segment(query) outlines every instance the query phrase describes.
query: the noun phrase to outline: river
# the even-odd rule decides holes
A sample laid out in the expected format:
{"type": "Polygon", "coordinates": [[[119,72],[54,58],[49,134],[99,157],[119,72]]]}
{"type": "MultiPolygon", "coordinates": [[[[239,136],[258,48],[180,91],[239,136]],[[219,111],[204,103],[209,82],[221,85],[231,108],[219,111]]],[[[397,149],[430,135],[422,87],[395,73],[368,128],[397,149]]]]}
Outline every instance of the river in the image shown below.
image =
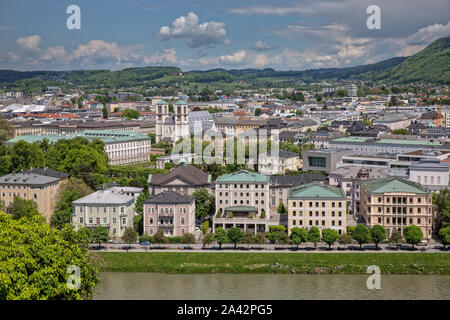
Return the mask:
{"type": "Polygon", "coordinates": [[[381,289],[367,289],[366,282],[369,275],[308,275],[286,274],[170,274],[135,272],[106,272],[101,274],[100,284],[96,287],[93,299],[117,299],[174,300],[178,299],[185,300],[242,300],[251,299],[266,300],[339,299],[386,299],[390,300],[399,299],[450,299],[450,276],[428,275],[381,275],[381,289]]]}

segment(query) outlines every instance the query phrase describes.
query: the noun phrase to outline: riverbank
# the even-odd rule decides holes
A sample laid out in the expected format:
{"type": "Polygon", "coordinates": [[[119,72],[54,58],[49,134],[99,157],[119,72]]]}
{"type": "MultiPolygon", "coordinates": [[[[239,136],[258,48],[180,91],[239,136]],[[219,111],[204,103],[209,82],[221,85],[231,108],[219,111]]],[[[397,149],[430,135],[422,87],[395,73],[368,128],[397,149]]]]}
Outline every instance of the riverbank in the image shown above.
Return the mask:
{"type": "Polygon", "coordinates": [[[241,274],[258,273],[332,274],[365,274],[368,265],[377,265],[380,269],[382,274],[418,274],[427,275],[431,274],[450,275],[450,261],[448,253],[319,253],[255,253],[233,252],[142,252],[98,252],[93,254],[101,265],[101,270],[107,272],[150,272],[186,274],[191,273],[237,273],[241,274]]]}

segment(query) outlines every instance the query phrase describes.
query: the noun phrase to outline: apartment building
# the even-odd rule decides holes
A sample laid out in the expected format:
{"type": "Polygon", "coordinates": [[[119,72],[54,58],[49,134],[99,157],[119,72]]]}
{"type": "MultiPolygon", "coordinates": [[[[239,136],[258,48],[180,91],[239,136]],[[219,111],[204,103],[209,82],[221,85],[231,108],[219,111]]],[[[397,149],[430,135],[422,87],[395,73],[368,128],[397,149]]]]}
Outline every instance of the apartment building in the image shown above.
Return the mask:
{"type": "Polygon", "coordinates": [[[314,182],[326,183],[327,179],[325,175],[318,173],[306,173],[299,175],[295,176],[275,175],[271,175],[269,179],[270,182],[269,189],[270,212],[276,212],[281,201],[286,209],[288,206],[288,193],[290,188],[309,183],[314,182]]]}
{"type": "Polygon", "coordinates": [[[290,189],[288,196],[288,229],[290,234],[291,228],[296,227],[310,229],[313,225],[321,230],[327,228],[335,229],[340,234],[346,231],[347,223],[346,211],[347,205],[344,189],[315,182],[314,182],[307,184],[298,186],[290,189]]]}
{"type": "Polygon", "coordinates": [[[182,164],[175,168],[172,168],[170,172],[166,174],[150,174],[148,177],[148,182],[150,195],[155,195],[170,190],[178,193],[182,195],[193,195],[194,192],[200,188],[205,188],[209,190],[211,189],[211,175],[189,164],[182,164]]]}
{"type": "Polygon", "coordinates": [[[259,155],[259,159],[257,167],[259,173],[268,175],[275,174],[284,174],[288,170],[296,171],[302,167],[301,160],[298,153],[291,152],[283,150],[279,150],[278,155],[271,156],[271,153],[267,153],[259,155]]]}
{"type": "Polygon", "coordinates": [[[328,185],[342,188],[345,192],[351,213],[358,214],[360,211],[360,185],[362,181],[370,180],[388,177],[391,175],[385,169],[381,168],[360,166],[362,167],[352,166],[345,166],[337,169],[329,174],[328,179],[328,185]]]}
{"type": "Polygon", "coordinates": [[[106,189],[97,191],[72,202],[73,204],[72,224],[76,231],[83,227],[94,228],[102,226],[108,229],[109,236],[113,238],[121,237],[127,227],[133,227],[133,219],[135,215],[135,200],[134,196],[125,194],[124,192],[113,189],[106,189]]]}
{"type": "Polygon", "coordinates": [[[68,174],[50,169],[46,168],[37,168],[17,173],[8,174],[0,177],[0,202],[7,207],[11,206],[15,196],[28,200],[34,200],[37,205],[38,210],[45,218],[47,223],[49,223],[55,207],[58,187],[67,180],[68,174]]]}
{"type": "Polygon", "coordinates": [[[216,214],[213,219],[213,233],[219,227],[229,228],[234,226],[242,228],[244,231],[248,230],[254,232],[261,231],[265,232],[268,228],[269,212],[270,208],[269,201],[269,176],[243,170],[240,171],[220,176],[219,176],[215,182],[216,214]]]}
{"type": "Polygon", "coordinates": [[[103,141],[105,145],[105,151],[108,156],[108,161],[110,165],[121,165],[133,163],[149,161],[151,145],[151,141],[149,137],[138,132],[130,131],[96,130],[85,130],[77,133],[64,135],[28,135],[18,136],[7,141],[8,144],[13,144],[21,140],[23,140],[29,143],[40,142],[45,139],[52,143],[65,139],[71,139],[79,137],[83,138],[89,141],[96,139],[103,141]]]}
{"type": "Polygon", "coordinates": [[[394,177],[390,177],[380,179],[365,181],[361,183],[361,213],[368,227],[378,224],[383,225],[386,229],[388,238],[394,229],[398,230],[403,233],[404,228],[410,225],[415,225],[421,228],[424,238],[431,238],[432,234],[433,220],[432,195],[426,188],[417,183],[403,179],[394,177]]]}
{"type": "Polygon", "coordinates": [[[163,230],[165,236],[181,236],[187,233],[193,233],[195,229],[195,201],[194,196],[182,195],[173,191],[169,190],[150,197],[144,202],[143,209],[144,213],[143,218],[144,234],[153,235],[160,230],[163,230]]]}

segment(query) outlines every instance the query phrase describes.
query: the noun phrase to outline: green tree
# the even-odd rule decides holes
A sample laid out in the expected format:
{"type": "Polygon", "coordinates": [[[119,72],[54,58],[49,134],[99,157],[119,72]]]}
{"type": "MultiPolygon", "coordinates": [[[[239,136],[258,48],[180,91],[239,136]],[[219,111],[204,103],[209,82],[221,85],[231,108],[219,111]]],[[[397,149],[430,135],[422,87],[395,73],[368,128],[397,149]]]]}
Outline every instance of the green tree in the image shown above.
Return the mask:
{"type": "Polygon", "coordinates": [[[351,236],[352,236],[353,232],[354,231],[356,227],[354,226],[348,226],[347,229],[347,234],[351,236]]]}
{"type": "Polygon", "coordinates": [[[127,227],[124,232],[122,236],[122,240],[128,243],[127,252],[130,247],[131,243],[135,243],[138,239],[138,234],[134,229],[133,227],[127,227]]]}
{"type": "Polygon", "coordinates": [[[121,116],[122,118],[126,118],[127,120],[136,119],[140,118],[140,114],[139,111],[132,109],[127,108],[122,111],[121,116]]]}
{"type": "Polygon", "coordinates": [[[100,227],[97,227],[93,230],[92,239],[93,242],[98,244],[98,249],[100,249],[101,243],[105,243],[108,242],[109,239],[108,230],[102,226],[98,226],[100,227]]]}
{"type": "Polygon", "coordinates": [[[9,215],[0,212],[0,266],[0,300],[73,300],[90,299],[93,293],[93,289],[99,282],[99,271],[90,257],[87,250],[79,245],[73,233],[65,232],[52,228],[46,224],[42,224],[39,217],[35,216],[28,220],[15,220],[9,215]],[[81,280],[79,290],[69,290],[66,283],[74,277],[68,271],[72,264],[80,268],[81,280]]]}
{"type": "Polygon", "coordinates": [[[195,244],[196,242],[195,236],[191,233],[185,233],[181,238],[181,243],[186,244],[195,244]]]}
{"type": "Polygon", "coordinates": [[[441,228],[439,231],[439,236],[440,240],[442,243],[444,248],[448,245],[450,244],[450,227],[445,227],[447,228],[441,228]]]}
{"type": "Polygon", "coordinates": [[[200,229],[202,231],[203,235],[206,235],[208,233],[209,229],[209,221],[207,220],[205,221],[201,224],[200,229]]]}
{"type": "Polygon", "coordinates": [[[313,226],[308,231],[308,240],[306,241],[313,243],[314,245],[315,250],[318,242],[320,241],[320,231],[317,227],[313,226]]]}
{"type": "Polygon", "coordinates": [[[93,241],[92,240],[93,234],[91,229],[87,227],[82,227],[77,231],[79,239],[80,239],[80,243],[85,246],[86,246],[93,241]]]}
{"type": "Polygon", "coordinates": [[[202,219],[213,214],[215,210],[215,197],[211,194],[209,193],[208,189],[204,188],[198,188],[193,194],[193,195],[195,199],[195,210],[196,218],[201,219],[202,219]]]}
{"type": "Polygon", "coordinates": [[[70,223],[73,209],[73,205],[72,202],[87,195],[92,193],[93,191],[84,181],[78,178],[74,177],[70,177],[67,182],[61,184],[57,191],[56,200],[56,205],[52,216],[50,222],[51,226],[60,229],[67,223],[70,223]]]}
{"type": "Polygon", "coordinates": [[[244,234],[242,238],[242,243],[247,244],[249,245],[254,243],[255,241],[255,237],[253,233],[247,230],[244,234]]]}
{"type": "Polygon", "coordinates": [[[12,168],[17,172],[30,169],[31,167],[36,168],[40,167],[44,167],[45,163],[45,156],[43,152],[40,148],[38,143],[31,144],[24,141],[25,140],[20,140],[13,145],[11,150],[11,154],[12,168]]]}
{"type": "Polygon", "coordinates": [[[351,244],[352,242],[352,238],[349,234],[345,233],[342,233],[339,238],[338,240],[339,244],[346,245],[351,244]]]}
{"type": "Polygon", "coordinates": [[[281,214],[283,213],[287,213],[287,211],[282,201],[280,201],[277,212],[281,214]]]}
{"type": "Polygon", "coordinates": [[[450,190],[446,188],[439,191],[441,192],[432,194],[432,203],[436,206],[437,210],[436,221],[435,219],[436,230],[440,230],[443,227],[450,227],[450,190]]]}
{"type": "Polygon", "coordinates": [[[167,238],[164,234],[163,230],[158,230],[153,237],[153,242],[157,243],[158,244],[163,244],[168,243],[168,239],[167,238]]]}
{"type": "Polygon", "coordinates": [[[233,227],[227,232],[227,236],[230,241],[234,243],[234,247],[236,250],[237,244],[238,243],[240,243],[242,239],[243,235],[243,234],[239,228],[233,227]]]}
{"type": "Polygon", "coordinates": [[[216,231],[216,232],[213,239],[219,243],[220,250],[221,248],[222,250],[222,244],[227,242],[228,240],[228,236],[226,230],[221,227],[219,227],[216,231]]]}
{"type": "Polygon", "coordinates": [[[385,230],[384,226],[378,225],[374,225],[374,226],[370,228],[370,234],[371,240],[375,243],[376,247],[377,250],[378,248],[378,244],[384,240],[386,239],[386,228],[385,230]]]}
{"type": "Polygon", "coordinates": [[[38,210],[36,202],[32,200],[28,200],[15,196],[12,204],[11,204],[9,209],[12,214],[13,219],[18,220],[22,218],[30,219],[34,217],[39,217],[42,222],[45,220],[38,210]]]}
{"type": "Polygon", "coordinates": [[[290,243],[289,242],[289,237],[287,233],[288,232],[282,231],[284,232],[280,232],[276,240],[277,243],[282,245],[290,243]]]}
{"type": "Polygon", "coordinates": [[[255,116],[260,116],[261,114],[261,108],[255,108],[254,113],[255,116]]]}
{"type": "Polygon", "coordinates": [[[8,121],[2,117],[0,117],[0,144],[1,144],[14,137],[14,129],[8,121]]]}
{"type": "Polygon", "coordinates": [[[339,236],[338,232],[335,230],[330,228],[326,228],[322,230],[322,240],[329,245],[329,249],[331,249],[331,245],[332,245],[338,240],[339,236]]]}
{"type": "Polygon", "coordinates": [[[255,243],[255,244],[262,245],[260,244],[265,244],[266,242],[266,238],[264,234],[264,233],[261,232],[257,232],[254,239],[255,243]]]}
{"type": "Polygon", "coordinates": [[[145,190],[137,197],[135,205],[135,209],[136,213],[143,214],[143,204],[149,197],[150,196],[148,191],[147,189],[143,189],[145,190]]]}
{"type": "Polygon", "coordinates": [[[409,134],[407,130],[402,128],[403,129],[397,129],[392,131],[392,134],[407,135],[409,134]]]}
{"type": "Polygon", "coordinates": [[[307,231],[304,229],[306,228],[293,227],[291,230],[290,239],[292,243],[293,243],[297,246],[297,250],[301,243],[307,242],[308,238],[307,231]]]}
{"type": "Polygon", "coordinates": [[[369,229],[365,226],[361,224],[358,224],[352,233],[352,238],[356,241],[357,241],[360,246],[360,249],[362,249],[362,244],[367,243],[370,241],[370,233],[369,229]]]}
{"type": "Polygon", "coordinates": [[[414,225],[410,225],[403,229],[403,234],[406,242],[412,245],[414,249],[414,245],[418,244],[422,239],[423,238],[423,234],[420,227],[414,225]]]}
{"type": "Polygon", "coordinates": [[[208,245],[212,243],[214,236],[212,233],[209,232],[203,237],[202,242],[204,247],[206,247],[206,245],[208,245]]]}
{"type": "Polygon", "coordinates": [[[390,243],[394,243],[398,249],[399,244],[403,241],[403,237],[401,232],[399,230],[395,230],[395,228],[392,232],[390,237],[389,240],[390,243]]]}

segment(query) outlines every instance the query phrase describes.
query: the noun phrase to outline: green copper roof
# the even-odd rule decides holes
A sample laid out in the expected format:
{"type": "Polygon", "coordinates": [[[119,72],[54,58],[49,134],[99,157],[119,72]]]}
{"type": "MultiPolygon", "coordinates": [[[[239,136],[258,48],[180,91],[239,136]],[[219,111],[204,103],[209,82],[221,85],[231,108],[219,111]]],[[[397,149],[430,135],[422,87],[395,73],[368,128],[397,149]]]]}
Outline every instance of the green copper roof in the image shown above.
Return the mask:
{"type": "Polygon", "coordinates": [[[182,100],[180,100],[176,102],[176,105],[186,105],[187,104],[186,101],[182,100]]]}
{"type": "Polygon", "coordinates": [[[376,194],[394,192],[406,192],[422,194],[426,194],[429,192],[419,184],[404,179],[392,177],[387,177],[389,178],[384,178],[373,180],[366,181],[362,183],[367,191],[372,194],[376,194]]]}
{"type": "Polygon", "coordinates": [[[166,101],[162,100],[159,101],[155,104],[160,105],[168,105],[168,103],[166,101]]]}
{"type": "Polygon", "coordinates": [[[231,207],[226,207],[224,211],[227,212],[256,212],[259,210],[255,207],[251,206],[229,206],[231,207]]]}
{"type": "Polygon", "coordinates": [[[21,140],[23,140],[29,143],[39,142],[45,139],[52,143],[65,139],[73,139],[79,137],[86,139],[89,141],[91,141],[95,139],[99,139],[105,143],[112,143],[132,141],[143,140],[147,140],[150,138],[145,135],[138,132],[132,131],[125,131],[103,130],[86,130],[72,134],[56,135],[30,135],[18,136],[7,141],[8,144],[13,144],[21,140]]]}
{"type": "Polygon", "coordinates": [[[346,199],[345,193],[343,189],[341,188],[331,186],[315,182],[303,185],[292,188],[290,188],[288,194],[288,198],[301,199],[319,199],[321,198],[326,199],[342,199],[342,200],[346,199]]]}
{"type": "Polygon", "coordinates": [[[365,142],[369,139],[371,138],[367,137],[362,137],[354,136],[350,136],[348,137],[343,137],[332,140],[332,141],[341,142],[353,142],[358,143],[365,142]]]}
{"type": "Polygon", "coordinates": [[[247,182],[251,183],[260,182],[269,182],[269,176],[264,175],[257,173],[256,173],[243,170],[240,171],[220,176],[216,179],[216,183],[219,182],[243,182],[243,183],[247,182]]]}
{"type": "Polygon", "coordinates": [[[409,145],[415,145],[434,146],[441,146],[442,144],[441,142],[437,141],[416,140],[406,140],[388,139],[382,139],[378,141],[376,141],[376,143],[381,144],[390,144],[409,145]]]}

